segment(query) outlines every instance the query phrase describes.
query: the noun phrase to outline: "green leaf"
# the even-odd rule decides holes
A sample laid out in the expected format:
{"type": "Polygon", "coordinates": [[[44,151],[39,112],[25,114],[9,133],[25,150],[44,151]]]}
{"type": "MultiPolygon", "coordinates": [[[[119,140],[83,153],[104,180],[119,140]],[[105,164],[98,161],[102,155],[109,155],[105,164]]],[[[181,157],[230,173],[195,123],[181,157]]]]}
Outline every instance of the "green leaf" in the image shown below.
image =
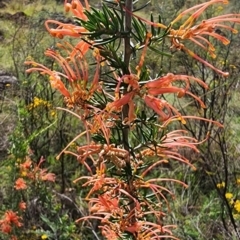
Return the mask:
{"type": "MultiPolygon", "coordinates": [[[[152,24],[151,26],[151,30],[152,36],[155,36],[156,34],[156,30],[154,26],[152,24]]],[[[151,15],[151,22],[154,22],[154,18],[152,12],[151,15]]]]}
{"type": "Polygon", "coordinates": [[[54,234],[57,230],[57,226],[51,221],[46,217],[43,215],[41,215],[40,218],[47,224],[50,229],[51,227],[51,229],[54,234]]]}

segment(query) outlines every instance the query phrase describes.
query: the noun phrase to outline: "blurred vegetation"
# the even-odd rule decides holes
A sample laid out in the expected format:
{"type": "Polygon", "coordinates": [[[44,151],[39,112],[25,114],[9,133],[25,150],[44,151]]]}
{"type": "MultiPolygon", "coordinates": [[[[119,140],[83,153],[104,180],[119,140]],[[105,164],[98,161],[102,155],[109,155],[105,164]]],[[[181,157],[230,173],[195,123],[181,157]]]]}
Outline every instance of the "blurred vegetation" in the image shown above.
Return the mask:
{"type": "MultiPolygon", "coordinates": [[[[0,18],[2,23],[0,27],[0,69],[17,77],[18,83],[0,90],[0,134],[2,138],[0,146],[4,146],[0,153],[0,176],[1,180],[0,191],[1,215],[8,209],[17,209],[17,203],[20,199],[26,201],[29,206],[24,214],[24,226],[20,228],[17,236],[21,239],[94,239],[101,239],[97,232],[97,223],[90,229],[80,229],[73,221],[86,213],[86,207],[81,197],[84,190],[77,185],[73,185],[72,181],[84,171],[76,159],[68,155],[63,155],[57,162],[56,157],[61,151],[82,129],[75,118],[64,112],[56,111],[56,106],[63,106],[62,98],[53,90],[45,77],[25,73],[24,61],[29,58],[48,65],[55,64],[46,59],[43,54],[45,49],[54,47],[57,41],[50,37],[44,27],[44,20],[51,18],[62,20],[67,19],[71,21],[70,16],[63,16],[63,10],[62,1],[44,0],[24,0],[18,1],[8,0],[0,10],[0,18]],[[42,155],[45,159],[44,167],[56,174],[56,184],[40,182],[38,184],[31,182],[27,191],[23,193],[16,193],[12,184],[20,175],[18,166],[29,157],[37,165],[42,155]]],[[[240,223],[240,209],[236,207],[240,200],[240,131],[239,82],[240,62],[237,50],[239,47],[239,34],[226,36],[232,41],[226,49],[218,44],[218,55],[213,64],[232,74],[226,79],[217,75],[181,52],[172,52],[172,58],[163,56],[160,58],[152,52],[148,55],[147,67],[157,75],[169,72],[187,74],[202,78],[209,86],[209,91],[195,86],[191,91],[201,96],[207,108],[202,110],[190,100],[180,104],[177,99],[171,99],[182,113],[195,114],[197,110],[200,116],[219,121],[225,125],[225,129],[214,131],[210,123],[201,121],[188,124],[186,128],[198,139],[204,139],[208,132],[212,132],[209,138],[201,147],[199,154],[188,152],[184,152],[197,168],[194,173],[184,166],[179,166],[171,163],[163,168],[156,169],[156,176],[174,176],[190,185],[187,189],[178,188],[174,185],[170,187],[177,197],[171,206],[173,213],[166,217],[170,218],[173,224],[177,224],[176,235],[181,239],[188,240],[219,239],[239,239],[238,230],[240,223]],[[156,62],[163,64],[160,69],[156,67],[156,62]]],[[[151,11],[160,13],[162,18],[170,22],[180,9],[184,9],[200,1],[177,0],[167,1],[153,0],[146,10],[145,14],[151,11]]],[[[229,11],[239,13],[240,2],[236,0],[229,5],[229,9],[211,8],[205,13],[210,16],[229,11]]],[[[100,6],[99,1],[90,1],[91,6],[100,6]]],[[[164,43],[162,50],[170,48],[168,43],[164,43]]],[[[198,52],[202,57],[209,58],[198,52]]],[[[6,239],[3,234],[0,239],[6,239]]]]}

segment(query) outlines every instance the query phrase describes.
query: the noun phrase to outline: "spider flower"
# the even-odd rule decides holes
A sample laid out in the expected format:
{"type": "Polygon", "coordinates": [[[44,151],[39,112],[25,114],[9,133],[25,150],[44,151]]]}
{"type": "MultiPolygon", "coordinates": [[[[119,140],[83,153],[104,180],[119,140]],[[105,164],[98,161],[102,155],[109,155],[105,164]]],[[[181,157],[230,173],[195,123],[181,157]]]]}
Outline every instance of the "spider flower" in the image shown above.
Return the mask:
{"type": "Polygon", "coordinates": [[[148,94],[143,97],[143,98],[147,106],[154,110],[162,119],[162,120],[166,120],[167,119],[171,116],[171,112],[172,112],[176,115],[180,116],[181,114],[170,104],[166,101],[162,99],[155,97],[163,94],[170,93],[176,93],[178,97],[182,97],[186,94],[190,95],[192,97],[197,101],[198,101],[201,107],[205,108],[205,106],[203,102],[202,102],[200,98],[188,91],[188,90],[190,86],[190,80],[192,80],[196,82],[202,86],[203,87],[207,89],[208,87],[203,81],[197,78],[185,75],[175,75],[170,73],[165,76],[155,79],[146,83],[143,87],[143,89],[146,89],[146,93],[148,94]],[[178,87],[171,85],[176,81],[180,81],[184,83],[185,83],[185,87],[178,87]]]}
{"type": "Polygon", "coordinates": [[[20,169],[25,170],[31,169],[30,168],[32,164],[32,162],[30,158],[28,157],[26,157],[26,161],[24,163],[20,164],[20,169]]]}
{"type": "Polygon", "coordinates": [[[184,11],[177,16],[169,25],[165,25],[161,23],[157,23],[149,21],[138,16],[131,12],[132,15],[141,20],[154,27],[159,28],[165,29],[167,31],[167,35],[171,40],[172,44],[171,48],[175,48],[181,50],[185,52],[198,61],[202,63],[206,66],[212,69],[216,72],[226,77],[230,74],[228,72],[224,72],[202,58],[195,53],[186,46],[185,42],[189,41],[197,45],[209,54],[210,57],[214,58],[216,57],[214,45],[210,42],[209,37],[213,38],[219,41],[223,44],[226,45],[230,43],[229,39],[221,34],[221,29],[230,31],[233,33],[239,32],[228,24],[240,23],[240,14],[227,14],[207,19],[200,19],[202,14],[209,6],[220,3],[224,4],[228,4],[228,0],[211,0],[206,2],[199,4],[184,11]],[[183,18],[186,19],[180,26],[180,22],[183,18]],[[175,28],[176,23],[180,27],[175,28]],[[190,15],[191,11],[193,13],[190,15]]]}
{"type": "Polygon", "coordinates": [[[39,179],[42,181],[46,181],[55,182],[56,177],[55,174],[51,173],[47,173],[47,169],[41,169],[39,172],[39,179]]]}
{"type": "Polygon", "coordinates": [[[190,86],[190,80],[192,80],[200,85],[206,89],[209,87],[201,80],[195,77],[186,75],[175,75],[171,73],[168,73],[168,74],[164,76],[147,82],[144,86],[144,88],[147,88],[147,93],[155,96],[160,94],[169,93],[177,93],[178,97],[182,97],[187,93],[190,86]],[[177,81],[179,81],[184,82],[185,86],[184,88],[180,87],[176,87],[171,84],[177,81]]]}
{"type": "Polygon", "coordinates": [[[185,95],[189,95],[193,98],[199,103],[202,108],[205,108],[205,106],[201,99],[189,91],[191,81],[195,82],[202,86],[203,88],[207,89],[208,87],[203,81],[195,77],[184,75],[175,75],[169,72],[167,75],[149,81],[141,86],[138,81],[139,80],[136,76],[132,74],[124,76],[121,80],[126,84],[128,84],[128,92],[124,95],[119,98],[119,90],[120,84],[117,85],[115,92],[115,101],[108,103],[105,110],[109,112],[114,111],[120,111],[124,105],[128,104],[128,118],[123,121],[127,124],[131,123],[136,118],[134,100],[135,96],[138,95],[143,99],[146,105],[154,111],[160,116],[161,120],[165,121],[171,117],[172,113],[174,113],[174,115],[181,116],[177,109],[174,108],[171,104],[164,100],[157,97],[162,95],[171,93],[176,94],[180,98],[185,95]],[[174,86],[173,83],[178,81],[184,84],[184,86],[174,86]]]}
{"type": "Polygon", "coordinates": [[[211,64],[205,60],[200,57],[192,51],[185,46],[185,41],[188,40],[194,43],[207,52],[212,58],[216,58],[215,48],[211,42],[209,41],[209,37],[214,38],[220,42],[225,45],[229,44],[230,42],[227,38],[216,31],[217,30],[222,29],[229,30],[233,33],[237,33],[237,30],[226,24],[226,22],[233,24],[236,23],[240,23],[240,14],[226,14],[224,15],[202,20],[197,23],[201,15],[206,9],[208,7],[214,4],[219,3],[227,4],[229,2],[226,0],[213,0],[200,4],[186,10],[179,14],[177,18],[171,22],[168,36],[172,42],[172,47],[182,50],[194,58],[223,76],[228,76],[228,73],[221,70],[215,67],[211,64]],[[184,22],[178,29],[174,29],[174,24],[187,15],[193,11],[194,11],[184,22]]]}
{"type": "Polygon", "coordinates": [[[34,61],[25,61],[25,64],[28,65],[32,65],[33,67],[25,71],[28,73],[36,71],[38,71],[43,75],[47,74],[48,76],[49,74],[49,78],[51,86],[56,89],[64,96],[70,98],[71,96],[69,92],[62,81],[60,77],[60,75],[61,75],[65,77],[67,76],[62,74],[56,71],[53,71],[43,65],[38,63],[34,61]]]}
{"type": "MultiPolygon", "coordinates": [[[[89,45],[82,43],[81,47],[85,47],[81,49],[76,49],[70,43],[65,43],[65,45],[59,44],[58,43],[58,47],[62,49],[66,56],[64,56],[58,51],[52,49],[48,49],[45,51],[45,55],[55,60],[59,65],[62,70],[62,72],[55,71],[48,68],[41,64],[37,63],[34,61],[26,61],[25,64],[28,65],[32,65],[33,67],[27,70],[28,73],[38,71],[43,75],[48,74],[51,86],[59,91],[65,98],[68,107],[73,107],[74,105],[78,105],[83,107],[87,100],[91,98],[95,91],[97,91],[102,88],[99,83],[100,61],[96,59],[97,61],[95,74],[92,81],[89,81],[88,70],[88,66],[84,58],[84,54],[85,55],[89,49],[89,45]],[[71,91],[67,88],[64,82],[70,83],[71,91]]],[[[78,43],[79,48],[80,47],[80,43],[78,43]]]]}
{"type": "Polygon", "coordinates": [[[119,207],[119,199],[116,197],[110,195],[114,193],[108,192],[98,196],[98,198],[91,198],[89,202],[89,211],[92,213],[100,215],[103,213],[110,213],[114,215],[114,216],[117,215],[121,216],[123,214],[123,210],[119,207]]]}
{"type": "Polygon", "coordinates": [[[87,196],[86,195],[86,199],[90,199],[91,195],[95,192],[101,190],[105,185],[107,189],[107,186],[114,185],[118,185],[117,180],[113,178],[109,177],[106,177],[106,165],[103,163],[101,163],[99,168],[97,168],[96,173],[95,175],[89,176],[83,176],[75,180],[74,181],[75,184],[78,181],[84,179],[88,181],[86,182],[82,185],[83,187],[88,186],[92,186],[87,196]]]}
{"type": "MultiPolygon", "coordinates": [[[[68,1],[69,0],[65,0],[64,5],[66,13],[67,12],[72,11],[73,15],[84,20],[87,20],[87,18],[84,12],[85,9],[84,8],[81,2],[82,1],[76,0],[72,0],[70,4],[68,1]]],[[[88,1],[89,0],[84,0],[86,9],[89,10],[90,8],[88,1]]]]}
{"type": "Polygon", "coordinates": [[[185,156],[178,152],[180,148],[187,148],[193,152],[199,153],[199,150],[197,149],[197,145],[199,145],[208,139],[208,134],[207,137],[201,141],[198,141],[194,138],[186,135],[188,131],[184,130],[175,130],[166,134],[160,139],[160,143],[156,146],[153,145],[146,149],[142,150],[140,155],[138,157],[156,156],[160,157],[159,160],[150,165],[148,168],[144,169],[142,173],[141,172],[141,177],[143,178],[151,171],[157,166],[162,164],[162,163],[166,162],[170,159],[189,165],[193,170],[197,170],[196,169],[185,156]]]}
{"type": "MultiPolygon", "coordinates": [[[[86,32],[86,30],[84,27],[73,25],[75,24],[68,23],[64,23],[54,20],[48,20],[45,22],[45,26],[49,33],[54,37],[56,37],[62,39],[64,36],[79,37],[83,34],[82,33],[86,32]],[[52,29],[51,25],[57,25],[57,27],[52,29]]],[[[83,20],[87,20],[87,16],[84,14],[85,9],[79,0],[73,0],[69,3],[65,0],[65,11],[67,12],[71,11],[75,17],[79,18],[83,20]]],[[[89,10],[90,8],[87,0],[85,0],[86,9],[89,10]]]]}
{"type": "Polygon", "coordinates": [[[49,33],[54,37],[56,37],[62,39],[64,36],[79,37],[83,34],[82,33],[86,32],[86,30],[85,28],[80,26],[76,26],[72,24],[67,24],[54,20],[48,20],[45,22],[45,26],[49,33]],[[52,28],[51,29],[50,24],[54,24],[57,25],[57,28],[52,28]]]}
{"type": "Polygon", "coordinates": [[[143,99],[144,99],[146,105],[159,115],[162,121],[167,120],[171,115],[172,110],[176,115],[180,115],[180,113],[170,104],[166,101],[165,100],[154,97],[153,96],[145,95],[143,99]]]}

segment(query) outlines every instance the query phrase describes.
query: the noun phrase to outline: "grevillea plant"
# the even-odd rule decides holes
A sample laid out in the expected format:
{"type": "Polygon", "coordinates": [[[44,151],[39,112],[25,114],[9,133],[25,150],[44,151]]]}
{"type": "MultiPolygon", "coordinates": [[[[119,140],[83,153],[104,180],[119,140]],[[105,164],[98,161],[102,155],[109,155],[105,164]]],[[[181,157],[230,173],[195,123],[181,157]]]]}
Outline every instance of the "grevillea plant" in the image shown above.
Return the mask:
{"type": "Polygon", "coordinates": [[[85,129],[72,140],[83,143],[77,147],[75,152],[67,150],[71,143],[59,154],[68,153],[74,155],[78,161],[86,167],[88,174],[75,180],[90,190],[85,197],[88,204],[89,215],[82,217],[76,221],[88,225],[93,220],[98,220],[100,233],[107,239],[177,239],[172,233],[173,225],[165,225],[162,220],[169,210],[169,197],[173,197],[173,193],[167,187],[167,182],[172,182],[187,187],[185,183],[175,179],[168,179],[157,175],[158,167],[171,160],[188,165],[194,169],[190,160],[178,151],[182,148],[188,148],[197,152],[197,145],[201,143],[190,137],[184,128],[172,130],[177,125],[185,125],[190,119],[209,121],[221,128],[221,124],[196,116],[184,116],[168,101],[162,96],[173,94],[180,98],[187,96],[193,98],[202,108],[206,107],[199,97],[190,92],[190,84],[197,84],[207,89],[207,85],[197,77],[178,74],[160,72],[157,76],[153,76],[145,63],[147,54],[171,55],[160,51],[163,41],[169,41],[171,48],[182,51],[191,56],[194,60],[199,61],[210,70],[227,77],[228,73],[212,65],[196,53],[198,48],[205,51],[208,57],[216,58],[214,43],[219,41],[225,45],[230,41],[215,29],[222,29],[226,31],[237,32],[232,26],[240,21],[240,14],[228,14],[204,20],[204,11],[210,6],[217,4],[227,4],[228,0],[211,0],[187,9],[180,13],[172,22],[163,23],[160,16],[151,15],[149,20],[145,19],[139,15],[138,11],[146,7],[147,5],[132,8],[136,1],[128,0],[107,0],[100,10],[90,6],[87,0],[82,3],[78,0],[64,1],[65,12],[72,12],[74,17],[72,23],[64,23],[54,20],[47,20],[45,24],[46,28],[53,37],[61,39],[68,36],[72,41],[60,40],[55,49],[47,49],[45,55],[58,63],[61,70],[55,70],[31,60],[25,62],[32,66],[27,73],[36,71],[49,76],[50,85],[63,95],[66,107],[58,109],[68,112],[79,119],[85,129]],[[194,45],[194,50],[190,49],[194,45]]]}

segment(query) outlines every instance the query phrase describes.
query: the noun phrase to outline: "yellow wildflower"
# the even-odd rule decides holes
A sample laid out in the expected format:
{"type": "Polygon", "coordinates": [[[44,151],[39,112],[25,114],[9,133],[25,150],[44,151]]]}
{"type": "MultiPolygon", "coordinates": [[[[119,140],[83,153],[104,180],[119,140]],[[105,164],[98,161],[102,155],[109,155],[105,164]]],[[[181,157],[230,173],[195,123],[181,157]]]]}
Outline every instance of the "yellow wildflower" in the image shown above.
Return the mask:
{"type": "Polygon", "coordinates": [[[51,108],[51,104],[47,101],[37,97],[35,97],[34,96],[33,101],[28,107],[30,110],[35,108],[39,106],[45,106],[49,108],[50,106],[51,108]]]}
{"type": "Polygon", "coordinates": [[[52,110],[50,113],[51,116],[54,117],[56,116],[56,111],[52,110]]]}
{"type": "Polygon", "coordinates": [[[217,184],[217,188],[224,188],[225,186],[225,182],[222,182],[217,184]]]}
{"type": "Polygon", "coordinates": [[[221,7],[220,5],[217,9],[218,12],[222,11],[223,9],[222,5],[221,7]]]}
{"type": "Polygon", "coordinates": [[[46,240],[44,239],[48,239],[48,236],[45,234],[44,233],[41,237],[41,239],[46,240]]]}
{"type": "Polygon", "coordinates": [[[240,185],[240,179],[239,177],[236,181],[237,185],[240,185]]]}
{"type": "Polygon", "coordinates": [[[240,212],[240,200],[236,200],[235,204],[234,205],[235,210],[238,212],[240,212]]]}
{"type": "Polygon", "coordinates": [[[226,193],[225,195],[226,199],[230,199],[233,198],[233,194],[231,193],[226,193]]]}
{"type": "Polygon", "coordinates": [[[20,175],[22,176],[20,177],[26,177],[27,176],[27,172],[25,171],[21,171],[20,175]]]}

